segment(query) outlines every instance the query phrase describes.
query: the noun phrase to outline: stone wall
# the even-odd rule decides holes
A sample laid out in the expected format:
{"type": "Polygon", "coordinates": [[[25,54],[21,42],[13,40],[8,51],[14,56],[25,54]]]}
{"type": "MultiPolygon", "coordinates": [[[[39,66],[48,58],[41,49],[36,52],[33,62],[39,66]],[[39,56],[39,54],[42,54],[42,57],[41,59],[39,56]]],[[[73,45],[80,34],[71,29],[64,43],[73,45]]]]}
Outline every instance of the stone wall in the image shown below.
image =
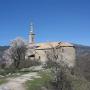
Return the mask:
{"type": "MultiPolygon", "coordinates": [[[[59,57],[59,60],[63,60],[69,67],[73,67],[75,64],[75,56],[76,58],[75,48],[73,47],[60,47],[62,48],[58,48],[57,52],[59,53],[57,53],[59,57]]],[[[43,50],[36,50],[37,53],[35,54],[36,58],[39,58],[43,64],[44,63],[46,63],[44,62],[48,59],[47,58],[45,51],[50,51],[50,49],[44,50],[46,49],[41,49],[43,50]]],[[[52,51],[51,53],[53,53],[52,51]]]]}

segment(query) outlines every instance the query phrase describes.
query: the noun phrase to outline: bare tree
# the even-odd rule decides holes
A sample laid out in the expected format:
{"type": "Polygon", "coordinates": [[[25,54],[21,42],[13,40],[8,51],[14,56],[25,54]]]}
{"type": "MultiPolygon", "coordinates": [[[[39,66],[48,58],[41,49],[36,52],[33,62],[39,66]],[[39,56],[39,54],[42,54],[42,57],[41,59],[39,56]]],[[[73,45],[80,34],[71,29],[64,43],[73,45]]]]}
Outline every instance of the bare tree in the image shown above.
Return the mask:
{"type": "Polygon", "coordinates": [[[11,64],[12,62],[15,68],[19,68],[20,64],[23,60],[25,60],[26,46],[24,40],[21,38],[17,38],[11,42],[10,47],[8,50],[6,50],[3,56],[3,57],[5,60],[5,62],[11,64]]]}
{"type": "Polygon", "coordinates": [[[63,56],[62,47],[54,47],[51,45],[50,44],[51,48],[50,50],[45,51],[47,57],[46,66],[47,67],[51,68],[52,73],[54,77],[53,80],[53,82],[52,83],[55,88],[55,90],[71,90],[71,87],[69,81],[67,79],[67,73],[69,73],[69,69],[70,70],[67,64],[67,62],[66,64],[63,60],[63,57],[65,60],[65,57],[63,56]]]}

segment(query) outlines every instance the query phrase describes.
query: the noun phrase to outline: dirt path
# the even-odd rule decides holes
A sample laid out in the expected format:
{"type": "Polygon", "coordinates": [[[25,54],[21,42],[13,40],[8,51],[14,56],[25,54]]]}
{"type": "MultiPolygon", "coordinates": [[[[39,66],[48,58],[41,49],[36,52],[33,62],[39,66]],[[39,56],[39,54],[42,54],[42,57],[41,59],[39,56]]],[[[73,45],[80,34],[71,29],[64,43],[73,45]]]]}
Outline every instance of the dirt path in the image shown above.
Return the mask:
{"type": "Polygon", "coordinates": [[[13,78],[9,78],[9,81],[7,83],[0,86],[0,90],[25,90],[24,83],[28,80],[33,80],[35,78],[40,78],[40,76],[38,76],[37,72],[33,72],[31,73],[25,74],[18,77],[13,78]]]}

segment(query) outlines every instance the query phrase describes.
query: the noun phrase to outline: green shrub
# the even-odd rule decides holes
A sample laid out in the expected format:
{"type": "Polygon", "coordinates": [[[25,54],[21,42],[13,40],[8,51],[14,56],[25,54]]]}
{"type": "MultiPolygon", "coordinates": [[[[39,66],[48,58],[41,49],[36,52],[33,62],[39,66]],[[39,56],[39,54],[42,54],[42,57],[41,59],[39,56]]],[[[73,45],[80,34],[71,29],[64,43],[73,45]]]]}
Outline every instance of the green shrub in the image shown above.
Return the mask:
{"type": "Polygon", "coordinates": [[[0,75],[4,75],[3,76],[10,74],[9,73],[11,74],[19,72],[19,70],[12,68],[8,68],[6,69],[0,69],[0,75]]]}

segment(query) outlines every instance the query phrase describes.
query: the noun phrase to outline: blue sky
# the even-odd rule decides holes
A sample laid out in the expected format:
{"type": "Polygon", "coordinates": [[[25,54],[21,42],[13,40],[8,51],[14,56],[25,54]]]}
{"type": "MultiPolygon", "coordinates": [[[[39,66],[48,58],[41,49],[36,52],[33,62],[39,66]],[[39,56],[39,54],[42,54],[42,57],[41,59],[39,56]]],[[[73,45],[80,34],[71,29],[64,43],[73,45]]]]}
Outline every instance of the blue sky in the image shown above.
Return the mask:
{"type": "Polygon", "coordinates": [[[36,35],[36,42],[56,41],[66,41],[74,43],[77,43],[85,45],[90,45],[90,0],[0,0],[0,45],[9,45],[10,41],[14,39],[19,36],[23,37],[24,39],[28,40],[29,27],[31,20],[34,24],[34,27],[36,35]]]}

